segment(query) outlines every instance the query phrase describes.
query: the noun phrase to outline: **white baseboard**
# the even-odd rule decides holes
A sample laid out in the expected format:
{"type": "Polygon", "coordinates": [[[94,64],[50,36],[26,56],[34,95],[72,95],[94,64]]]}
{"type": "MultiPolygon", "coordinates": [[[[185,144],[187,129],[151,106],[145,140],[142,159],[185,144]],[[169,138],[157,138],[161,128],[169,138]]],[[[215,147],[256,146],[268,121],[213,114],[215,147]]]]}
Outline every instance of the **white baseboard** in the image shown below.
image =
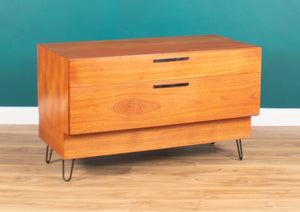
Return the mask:
{"type": "MultiPolygon", "coordinates": [[[[252,126],[300,126],[300,109],[279,109],[261,108],[259,116],[252,116],[252,126]]],[[[38,107],[0,107],[0,124],[39,124],[38,107]]]]}
{"type": "Polygon", "coordinates": [[[38,124],[39,122],[38,107],[0,107],[0,124],[38,124]]]}
{"type": "Polygon", "coordinates": [[[252,126],[300,126],[300,109],[281,109],[261,108],[260,111],[260,115],[258,116],[253,116],[252,119],[252,126]]]}

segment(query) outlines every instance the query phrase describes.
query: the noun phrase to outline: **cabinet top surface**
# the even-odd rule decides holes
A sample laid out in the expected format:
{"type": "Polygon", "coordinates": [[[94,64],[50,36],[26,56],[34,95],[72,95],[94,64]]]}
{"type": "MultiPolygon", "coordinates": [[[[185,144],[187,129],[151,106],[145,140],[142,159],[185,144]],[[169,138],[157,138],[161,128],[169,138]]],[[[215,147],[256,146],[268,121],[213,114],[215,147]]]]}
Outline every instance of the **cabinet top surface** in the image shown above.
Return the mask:
{"type": "Polygon", "coordinates": [[[148,38],[128,39],[114,40],[92,41],[75,42],[55,43],[39,44],[47,49],[56,53],[70,60],[86,59],[104,57],[126,56],[135,55],[157,54],[178,52],[201,51],[212,51],[236,49],[257,47],[256,46],[216,35],[196,35],[194,36],[161,37],[155,38],[148,38]]]}

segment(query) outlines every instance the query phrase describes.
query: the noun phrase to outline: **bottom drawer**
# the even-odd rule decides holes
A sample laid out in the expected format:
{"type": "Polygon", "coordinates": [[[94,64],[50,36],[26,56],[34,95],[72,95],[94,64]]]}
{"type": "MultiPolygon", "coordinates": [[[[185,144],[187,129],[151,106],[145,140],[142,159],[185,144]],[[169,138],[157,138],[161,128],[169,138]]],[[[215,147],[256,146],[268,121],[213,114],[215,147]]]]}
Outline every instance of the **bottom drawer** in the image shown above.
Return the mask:
{"type": "Polygon", "coordinates": [[[260,104],[260,73],[232,75],[223,76],[181,79],[175,80],[120,84],[85,87],[70,88],[70,113],[69,134],[71,135],[119,130],[177,124],[250,116],[259,114],[260,104]]]}

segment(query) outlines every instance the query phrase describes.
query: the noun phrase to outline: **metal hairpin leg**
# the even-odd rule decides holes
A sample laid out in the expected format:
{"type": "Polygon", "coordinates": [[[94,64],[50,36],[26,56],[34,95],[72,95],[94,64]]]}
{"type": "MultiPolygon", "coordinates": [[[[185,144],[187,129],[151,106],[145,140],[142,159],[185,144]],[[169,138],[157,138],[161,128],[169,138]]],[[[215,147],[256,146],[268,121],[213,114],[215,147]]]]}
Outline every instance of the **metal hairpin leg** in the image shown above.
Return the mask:
{"type": "Polygon", "coordinates": [[[45,161],[48,165],[50,163],[52,155],[53,150],[50,148],[50,154],[49,151],[49,146],[47,146],[46,151],[46,156],[45,161]]]}
{"type": "Polygon", "coordinates": [[[242,146],[241,139],[236,139],[237,148],[240,161],[241,160],[243,160],[243,155],[242,146]]]}
{"type": "MultiPolygon", "coordinates": [[[[64,160],[62,160],[62,177],[65,182],[69,182],[71,180],[72,176],[73,170],[75,159],[72,159],[71,170],[70,169],[70,174],[68,178],[65,178],[65,171],[64,160]]],[[[45,161],[48,165],[51,161],[53,151],[49,146],[47,146],[46,151],[46,156],[45,161]],[[49,150],[50,148],[50,152],[49,150]]]]}
{"type": "Polygon", "coordinates": [[[72,159],[72,163],[69,177],[66,179],[65,176],[65,170],[64,161],[66,160],[62,160],[62,177],[65,182],[69,182],[71,180],[72,176],[72,175],[74,164],[75,159],[72,159]]]}

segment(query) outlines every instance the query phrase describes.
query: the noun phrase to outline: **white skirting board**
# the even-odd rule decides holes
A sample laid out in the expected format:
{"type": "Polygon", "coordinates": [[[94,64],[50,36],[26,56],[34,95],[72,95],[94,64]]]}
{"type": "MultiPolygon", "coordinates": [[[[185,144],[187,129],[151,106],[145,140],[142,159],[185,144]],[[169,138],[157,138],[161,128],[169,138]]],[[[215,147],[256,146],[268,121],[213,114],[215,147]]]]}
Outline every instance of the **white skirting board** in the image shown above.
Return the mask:
{"type": "Polygon", "coordinates": [[[252,126],[300,126],[300,109],[282,109],[278,108],[278,109],[265,108],[261,108],[260,111],[260,115],[252,117],[252,126]]]}
{"type": "MultiPolygon", "coordinates": [[[[300,126],[300,108],[294,109],[289,109],[285,108],[283,109],[277,108],[279,109],[267,108],[261,108],[259,116],[252,116],[252,126],[300,126]]],[[[0,107],[0,124],[39,124],[38,107],[0,107]]]]}
{"type": "Polygon", "coordinates": [[[39,120],[38,107],[0,107],[0,124],[38,124],[39,122],[39,120]]]}

